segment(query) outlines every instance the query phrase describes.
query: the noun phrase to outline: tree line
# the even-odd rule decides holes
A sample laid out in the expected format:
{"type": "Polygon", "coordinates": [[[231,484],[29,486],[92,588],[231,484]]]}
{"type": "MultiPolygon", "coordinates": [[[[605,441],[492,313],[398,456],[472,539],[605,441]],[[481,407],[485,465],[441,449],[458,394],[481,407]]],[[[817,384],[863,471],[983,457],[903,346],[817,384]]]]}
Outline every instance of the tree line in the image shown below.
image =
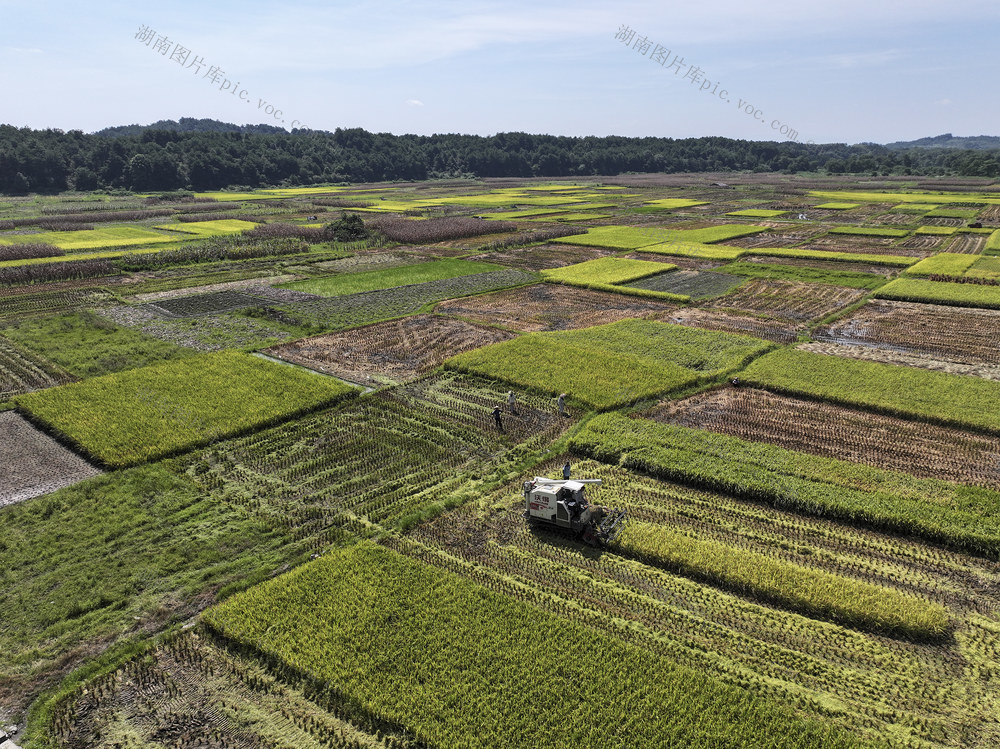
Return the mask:
{"type": "Polygon", "coordinates": [[[90,135],[77,130],[33,129],[0,124],[0,192],[5,194],[48,193],[66,190],[208,190],[228,187],[293,186],[333,182],[364,182],[461,177],[549,177],[609,175],[650,172],[822,172],[844,174],[1000,177],[1000,149],[980,150],[941,148],[892,149],[876,144],[812,144],[740,140],[718,137],[677,139],[656,137],[572,137],[510,132],[490,136],[442,134],[428,136],[373,133],[357,127],[324,131],[300,130],[275,132],[142,128],[128,126],[90,135]]]}

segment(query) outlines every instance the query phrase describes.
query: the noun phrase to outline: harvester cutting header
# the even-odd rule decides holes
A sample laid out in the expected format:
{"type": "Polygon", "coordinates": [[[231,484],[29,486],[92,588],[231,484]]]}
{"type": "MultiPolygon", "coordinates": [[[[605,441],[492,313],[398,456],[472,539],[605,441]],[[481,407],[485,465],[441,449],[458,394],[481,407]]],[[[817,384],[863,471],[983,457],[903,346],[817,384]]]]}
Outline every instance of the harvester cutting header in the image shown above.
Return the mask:
{"type": "Polygon", "coordinates": [[[578,536],[588,544],[601,547],[611,544],[622,530],[626,517],[625,510],[611,510],[607,507],[589,504],[584,495],[585,484],[601,485],[601,479],[565,480],[549,479],[536,476],[533,480],[524,482],[523,487],[526,505],[525,516],[530,524],[557,528],[578,536]]]}

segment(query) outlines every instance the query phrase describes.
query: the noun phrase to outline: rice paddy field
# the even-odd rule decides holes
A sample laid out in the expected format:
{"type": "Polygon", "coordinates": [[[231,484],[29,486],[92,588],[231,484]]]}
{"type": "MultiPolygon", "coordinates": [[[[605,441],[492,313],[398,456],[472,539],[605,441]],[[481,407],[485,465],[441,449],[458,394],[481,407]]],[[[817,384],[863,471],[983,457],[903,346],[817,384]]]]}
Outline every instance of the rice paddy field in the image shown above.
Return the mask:
{"type": "Polygon", "coordinates": [[[991,749],[999,745],[1000,629],[1000,195],[986,182],[732,174],[338,185],[189,194],[13,196],[0,203],[0,517],[0,724],[24,749],[160,747],[381,747],[385,749],[595,747],[991,749]],[[526,521],[525,483],[564,472],[583,480],[588,502],[625,515],[609,538],[526,521]],[[346,213],[362,218],[364,237],[340,243],[326,226],[346,213]]]}

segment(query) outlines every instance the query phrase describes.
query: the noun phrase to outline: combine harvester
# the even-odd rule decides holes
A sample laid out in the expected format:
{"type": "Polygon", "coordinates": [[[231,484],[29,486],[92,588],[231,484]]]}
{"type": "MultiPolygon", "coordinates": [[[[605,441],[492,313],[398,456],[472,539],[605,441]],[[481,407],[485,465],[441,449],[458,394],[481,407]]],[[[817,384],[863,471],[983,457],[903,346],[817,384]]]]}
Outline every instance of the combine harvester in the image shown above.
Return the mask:
{"type": "Polygon", "coordinates": [[[624,526],[626,515],[625,510],[611,510],[605,506],[590,505],[584,495],[585,484],[601,485],[601,479],[568,480],[549,479],[537,476],[531,481],[526,481],[523,486],[526,505],[525,516],[529,523],[536,526],[555,528],[579,537],[586,543],[601,548],[609,546],[617,537],[624,526]]]}

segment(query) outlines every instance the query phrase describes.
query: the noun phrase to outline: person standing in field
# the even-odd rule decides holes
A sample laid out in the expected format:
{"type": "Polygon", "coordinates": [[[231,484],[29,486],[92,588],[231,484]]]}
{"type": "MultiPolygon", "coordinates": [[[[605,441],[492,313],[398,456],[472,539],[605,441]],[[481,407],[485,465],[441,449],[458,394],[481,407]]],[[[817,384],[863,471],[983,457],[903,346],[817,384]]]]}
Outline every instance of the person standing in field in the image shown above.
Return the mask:
{"type": "Polygon", "coordinates": [[[517,416],[516,401],[516,397],[513,390],[509,390],[507,396],[507,400],[509,409],[512,415],[517,416]]]}
{"type": "Polygon", "coordinates": [[[558,412],[561,416],[568,416],[565,405],[566,393],[563,393],[558,396],[557,400],[557,404],[558,412]]]}
{"type": "Polygon", "coordinates": [[[562,473],[564,480],[569,480],[571,473],[571,466],[568,460],[563,467],[562,473]]]}
{"type": "Polygon", "coordinates": [[[492,414],[494,419],[498,430],[503,433],[503,427],[501,414],[501,410],[500,406],[497,406],[493,409],[492,414]]]}

